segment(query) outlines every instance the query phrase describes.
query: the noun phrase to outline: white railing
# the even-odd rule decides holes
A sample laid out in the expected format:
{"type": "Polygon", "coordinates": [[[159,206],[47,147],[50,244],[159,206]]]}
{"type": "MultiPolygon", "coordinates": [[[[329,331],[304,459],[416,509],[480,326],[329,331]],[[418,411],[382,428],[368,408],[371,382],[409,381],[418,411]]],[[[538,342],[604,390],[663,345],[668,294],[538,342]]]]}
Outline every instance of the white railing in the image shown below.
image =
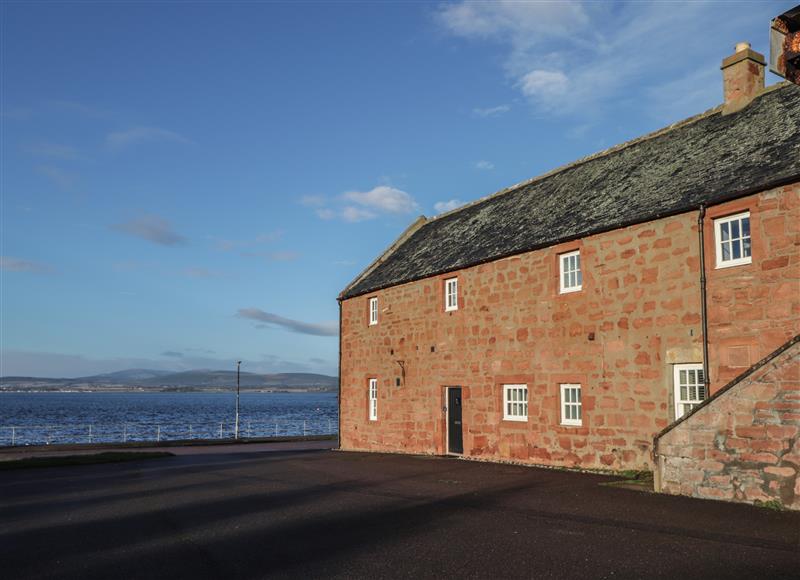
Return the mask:
{"type": "MultiPolygon", "coordinates": [[[[115,443],[207,439],[233,439],[235,435],[234,422],[181,424],[128,422],[116,424],[40,425],[8,425],[0,426],[0,446],[39,445],[82,443],[115,443]]],[[[338,430],[338,423],[335,418],[325,419],[303,419],[244,421],[240,422],[239,439],[325,435],[335,435],[338,430]]]]}

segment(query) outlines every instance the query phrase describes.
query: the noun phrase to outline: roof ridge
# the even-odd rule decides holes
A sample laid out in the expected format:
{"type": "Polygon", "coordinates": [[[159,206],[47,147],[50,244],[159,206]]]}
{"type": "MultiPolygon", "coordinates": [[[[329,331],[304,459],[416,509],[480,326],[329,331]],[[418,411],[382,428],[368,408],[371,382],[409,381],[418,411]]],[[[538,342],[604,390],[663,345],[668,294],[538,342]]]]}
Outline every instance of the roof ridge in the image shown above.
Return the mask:
{"type": "MultiPolygon", "coordinates": [[[[524,187],[599,158],[605,157],[638,144],[661,136],[667,133],[722,112],[724,104],[720,104],[708,110],[676,122],[646,134],[583,157],[566,164],[559,166],[544,173],[494,192],[484,196],[452,210],[439,214],[428,219],[428,224],[475,206],[505,194],[512,193],[524,187]]],[[[783,81],[764,88],[753,100],[758,99],[767,94],[776,90],[792,84],[788,81],[783,81]]]]}

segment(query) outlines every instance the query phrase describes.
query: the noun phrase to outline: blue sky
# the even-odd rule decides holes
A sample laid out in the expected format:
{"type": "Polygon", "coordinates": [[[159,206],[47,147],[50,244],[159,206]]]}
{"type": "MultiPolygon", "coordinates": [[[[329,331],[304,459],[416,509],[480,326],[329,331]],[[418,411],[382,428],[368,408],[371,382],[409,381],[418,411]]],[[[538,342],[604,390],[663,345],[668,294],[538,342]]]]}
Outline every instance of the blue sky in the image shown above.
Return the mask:
{"type": "Polygon", "coordinates": [[[167,369],[231,368],[238,358],[253,372],[304,371],[336,374],[337,294],[419,214],[432,215],[720,104],[722,92],[720,62],[743,39],[767,55],[769,20],[794,2],[690,3],[370,3],[348,2],[237,3],[7,2],[2,4],[2,270],[2,375],[77,376],[135,367],[167,369]]]}

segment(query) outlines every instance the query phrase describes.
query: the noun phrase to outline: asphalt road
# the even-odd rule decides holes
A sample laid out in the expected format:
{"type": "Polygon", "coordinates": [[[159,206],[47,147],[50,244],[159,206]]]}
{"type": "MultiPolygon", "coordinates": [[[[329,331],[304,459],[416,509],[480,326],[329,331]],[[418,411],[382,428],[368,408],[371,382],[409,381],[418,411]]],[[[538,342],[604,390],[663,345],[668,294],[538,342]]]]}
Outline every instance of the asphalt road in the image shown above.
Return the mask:
{"type": "Polygon", "coordinates": [[[755,507],[644,493],[600,485],[610,480],[603,476],[448,459],[322,451],[194,455],[120,464],[21,470],[0,473],[0,576],[4,578],[321,578],[704,578],[799,578],[800,574],[800,513],[775,512],[755,507]]]}

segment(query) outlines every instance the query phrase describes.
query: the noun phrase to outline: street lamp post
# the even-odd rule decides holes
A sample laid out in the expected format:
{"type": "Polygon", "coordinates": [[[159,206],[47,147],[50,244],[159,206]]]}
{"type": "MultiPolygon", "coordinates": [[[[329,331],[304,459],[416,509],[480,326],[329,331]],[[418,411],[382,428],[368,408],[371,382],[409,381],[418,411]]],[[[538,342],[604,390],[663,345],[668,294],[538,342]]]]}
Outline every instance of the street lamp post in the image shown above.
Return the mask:
{"type": "Polygon", "coordinates": [[[240,408],[240,366],[242,361],[237,361],[237,382],[236,399],[235,422],[235,439],[238,440],[239,438],[240,408]]]}

